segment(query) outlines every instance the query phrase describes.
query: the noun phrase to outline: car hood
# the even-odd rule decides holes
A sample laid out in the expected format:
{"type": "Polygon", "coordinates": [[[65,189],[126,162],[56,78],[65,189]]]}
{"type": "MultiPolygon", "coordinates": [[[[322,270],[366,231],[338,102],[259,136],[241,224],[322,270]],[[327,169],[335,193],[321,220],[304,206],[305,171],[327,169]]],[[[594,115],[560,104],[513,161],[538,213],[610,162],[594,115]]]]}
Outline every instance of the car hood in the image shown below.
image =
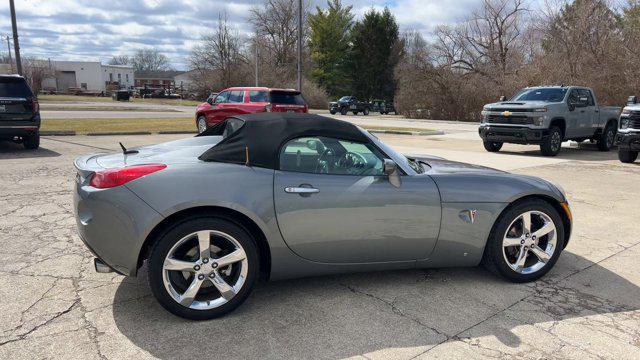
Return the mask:
{"type": "Polygon", "coordinates": [[[500,102],[488,104],[485,105],[485,109],[489,108],[503,109],[534,109],[547,106],[552,103],[541,101],[506,101],[504,102],[500,102]]]}
{"type": "Polygon", "coordinates": [[[507,172],[487,167],[452,161],[435,157],[412,157],[415,159],[430,166],[430,168],[426,172],[431,175],[436,174],[458,174],[462,173],[473,174],[502,174],[507,172]]]}
{"type": "Polygon", "coordinates": [[[159,163],[164,164],[191,163],[201,161],[197,158],[207,150],[222,140],[222,136],[203,136],[199,137],[194,137],[153,145],[126,149],[135,152],[131,154],[124,154],[123,152],[94,154],[82,157],[76,160],[76,167],[95,170],[99,169],[116,168],[134,165],[159,163]]]}

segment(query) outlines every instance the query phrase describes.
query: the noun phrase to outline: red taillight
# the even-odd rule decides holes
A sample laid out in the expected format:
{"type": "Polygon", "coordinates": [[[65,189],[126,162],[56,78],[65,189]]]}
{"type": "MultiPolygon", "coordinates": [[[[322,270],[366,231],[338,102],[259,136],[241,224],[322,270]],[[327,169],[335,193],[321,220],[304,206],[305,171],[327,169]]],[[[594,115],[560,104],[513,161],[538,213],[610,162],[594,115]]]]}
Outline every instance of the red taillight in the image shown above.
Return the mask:
{"type": "Polygon", "coordinates": [[[99,171],[94,174],[91,179],[90,186],[101,189],[114,187],[122,185],[131,181],[164,169],[168,166],[161,164],[150,164],[148,165],[138,165],[121,168],[108,169],[103,171],[99,171]]]}
{"type": "Polygon", "coordinates": [[[33,114],[35,114],[39,112],[39,103],[36,99],[32,100],[32,110],[33,114]]]}

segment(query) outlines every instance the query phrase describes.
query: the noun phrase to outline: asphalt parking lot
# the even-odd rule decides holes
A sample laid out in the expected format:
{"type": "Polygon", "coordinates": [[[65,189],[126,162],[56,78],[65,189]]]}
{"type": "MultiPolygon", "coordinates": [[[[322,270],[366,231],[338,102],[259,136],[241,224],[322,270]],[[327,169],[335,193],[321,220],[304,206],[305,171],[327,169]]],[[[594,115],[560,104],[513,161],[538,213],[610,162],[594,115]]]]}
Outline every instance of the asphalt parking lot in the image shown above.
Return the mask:
{"type": "Polygon", "coordinates": [[[446,136],[379,136],[404,153],[434,155],[539,176],[562,185],[568,193],[575,219],[572,241],[550,274],[536,283],[516,285],[490,275],[481,268],[396,271],[323,277],[261,284],[243,306],[225,318],[203,322],[185,321],[164,311],[150,295],[144,268],[137,279],[93,272],[92,258],[77,236],[72,212],[73,158],[87,153],[118,149],[118,140],[129,147],[166,141],[186,135],[45,137],[39,151],[26,151],[19,145],[0,142],[0,351],[1,359],[63,358],[67,359],[178,358],[350,358],[391,359],[432,358],[505,358],[640,359],[640,244],[638,220],[640,212],[640,164],[620,164],[615,152],[601,153],[588,146],[585,150],[567,146],[557,158],[542,158],[535,147],[506,145],[500,154],[485,153],[472,125],[430,124],[424,126],[445,128],[446,136]]]}

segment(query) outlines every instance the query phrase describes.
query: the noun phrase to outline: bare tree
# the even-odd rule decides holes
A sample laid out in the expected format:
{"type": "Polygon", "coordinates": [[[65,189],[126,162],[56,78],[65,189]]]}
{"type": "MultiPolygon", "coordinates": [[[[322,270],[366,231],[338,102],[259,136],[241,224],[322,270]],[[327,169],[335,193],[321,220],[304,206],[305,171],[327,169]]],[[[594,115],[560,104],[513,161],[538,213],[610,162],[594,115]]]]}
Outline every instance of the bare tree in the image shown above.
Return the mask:
{"type": "Polygon", "coordinates": [[[144,50],[140,50],[135,53],[131,59],[131,63],[133,66],[135,71],[147,71],[170,70],[171,68],[168,58],[157,50],[153,49],[146,49],[144,50]]]}
{"type": "Polygon", "coordinates": [[[132,61],[131,57],[127,55],[115,55],[109,60],[109,64],[112,65],[131,65],[132,61]]]}
{"type": "Polygon", "coordinates": [[[248,60],[245,54],[246,50],[244,45],[245,39],[239,34],[237,30],[230,25],[226,13],[220,13],[218,17],[218,25],[213,33],[203,36],[200,44],[193,48],[189,61],[191,69],[197,70],[193,80],[199,78],[207,83],[198,86],[210,88],[212,86],[219,88],[223,88],[247,83],[247,67],[248,60]]]}

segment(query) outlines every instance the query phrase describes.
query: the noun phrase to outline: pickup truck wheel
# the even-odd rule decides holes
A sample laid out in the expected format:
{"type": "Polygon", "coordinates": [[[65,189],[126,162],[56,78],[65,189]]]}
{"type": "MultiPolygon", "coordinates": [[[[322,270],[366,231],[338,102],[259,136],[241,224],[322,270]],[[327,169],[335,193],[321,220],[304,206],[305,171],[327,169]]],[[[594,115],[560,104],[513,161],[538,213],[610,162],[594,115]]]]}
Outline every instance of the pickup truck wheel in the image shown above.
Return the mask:
{"type": "Polygon", "coordinates": [[[330,110],[330,114],[333,115],[337,114],[336,113],[336,111],[334,110],[330,110]]]}
{"type": "Polygon", "coordinates": [[[347,115],[348,111],[346,108],[342,108],[340,112],[342,116],[343,115],[347,115]]]}
{"type": "Polygon", "coordinates": [[[40,144],[40,137],[39,133],[36,133],[36,134],[25,137],[24,136],[23,142],[23,146],[27,149],[32,149],[30,150],[38,149],[40,144]]]}
{"type": "Polygon", "coordinates": [[[597,145],[599,151],[609,151],[613,146],[616,133],[616,129],[612,124],[608,124],[598,139],[597,145]]]}
{"type": "Polygon", "coordinates": [[[363,112],[363,115],[367,116],[368,114],[369,116],[369,109],[367,108],[365,108],[363,112]]]}
{"type": "Polygon", "coordinates": [[[492,142],[485,141],[483,144],[485,149],[490,152],[498,152],[502,148],[503,144],[502,142],[492,142]]]}
{"type": "Polygon", "coordinates": [[[633,163],[638,157],[639,152],[637,151],[619,150],[618,153],[619,160],[623,163],[633,163]]]}
{"type": "Polygon", "coordinates": [[[554,126],[550,128],[549,135],[543,142],[540,146],[541,151],[544,156],[556,156],[560,152],[561,148],[562,141],[563,135],[559,127],[554,126]]]}

